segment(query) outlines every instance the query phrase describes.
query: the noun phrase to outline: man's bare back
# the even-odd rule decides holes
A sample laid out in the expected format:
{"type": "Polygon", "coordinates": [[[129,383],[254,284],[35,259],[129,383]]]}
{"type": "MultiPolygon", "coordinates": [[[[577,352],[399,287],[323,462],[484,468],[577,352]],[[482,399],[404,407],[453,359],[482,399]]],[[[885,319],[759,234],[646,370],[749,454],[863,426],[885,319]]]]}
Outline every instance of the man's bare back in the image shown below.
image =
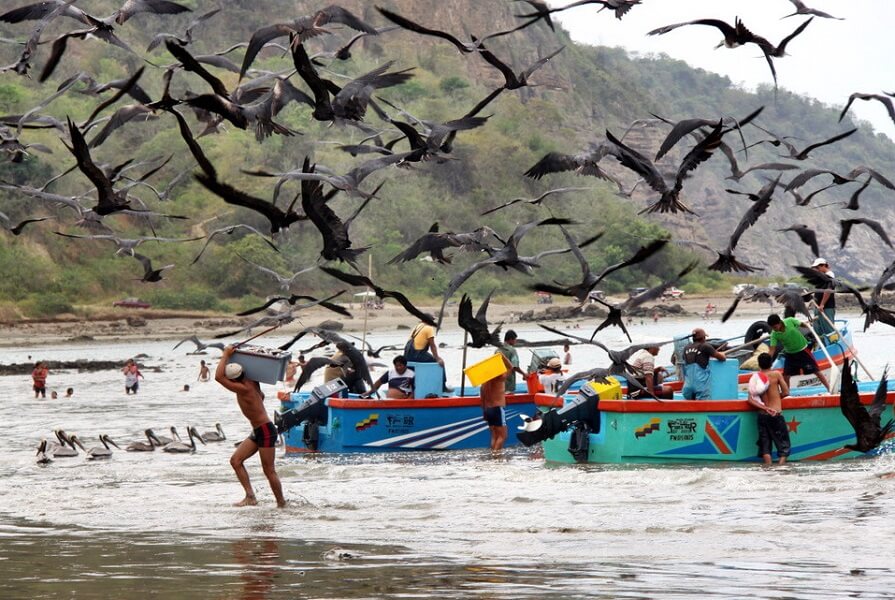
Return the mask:
{"type": "Polygon", "coordinates": [[[781,372],[767,370],[762,372],[769,378],[769,387],[763,398],[765,404],[776,413],[782,412],[782,398],[789,395],[789,389],[781,372]]]}

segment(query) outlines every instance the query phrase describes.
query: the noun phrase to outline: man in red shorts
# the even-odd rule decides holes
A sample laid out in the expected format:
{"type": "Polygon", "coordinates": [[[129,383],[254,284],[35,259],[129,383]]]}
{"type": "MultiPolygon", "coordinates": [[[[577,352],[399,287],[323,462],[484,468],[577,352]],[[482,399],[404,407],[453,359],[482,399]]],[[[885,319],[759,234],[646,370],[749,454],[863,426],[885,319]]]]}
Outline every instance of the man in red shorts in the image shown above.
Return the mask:
{"type": "Polygon", "coordinates": [[[230,459],[230,463],[245,491],[245,498],[234,506],[245,506],[256,505],[257,501],[244,462],[257,452],[259,454],[263,470],[279,507],[287,505],[283,495],[281,483],[274,465],[277,430],[267,414],[263,403],[264,397],[258,382],[245,377],[241,364],[227,363],[236,349],[232,346],[226,346],[216,369],[215,378],[225,388],[235,393],[238,404],[243,414],[250,422],[253,429],[252,434],[239,445],[230,459]]]}

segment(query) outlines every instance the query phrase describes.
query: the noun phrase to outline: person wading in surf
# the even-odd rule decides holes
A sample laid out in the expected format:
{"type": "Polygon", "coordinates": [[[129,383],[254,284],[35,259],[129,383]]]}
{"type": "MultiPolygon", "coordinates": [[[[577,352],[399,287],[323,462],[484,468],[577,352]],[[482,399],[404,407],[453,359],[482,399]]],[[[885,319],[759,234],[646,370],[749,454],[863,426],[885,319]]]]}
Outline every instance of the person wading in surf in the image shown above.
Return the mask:
{"type": "Polygon", "coordinates": [[[286,505],[280,480],[275,469],[275,445],[277,438],[277,429],[267,414],[263,403],[264,397],[258,382],[246,377],[240,364],[227,363],[235,351],[234,346],[226,346],[216,369],[215,380],[227,389],[235,393],[238,404],[243,414],[249,421],[253,429],[253,433],[239,445],[230,459],[230,463],[245,491],[245,498],[234,506],[245,506],[256,505],[257,501],[244,462],[256,453],[259,453],[263,471],[280,508],[286,505]]]}

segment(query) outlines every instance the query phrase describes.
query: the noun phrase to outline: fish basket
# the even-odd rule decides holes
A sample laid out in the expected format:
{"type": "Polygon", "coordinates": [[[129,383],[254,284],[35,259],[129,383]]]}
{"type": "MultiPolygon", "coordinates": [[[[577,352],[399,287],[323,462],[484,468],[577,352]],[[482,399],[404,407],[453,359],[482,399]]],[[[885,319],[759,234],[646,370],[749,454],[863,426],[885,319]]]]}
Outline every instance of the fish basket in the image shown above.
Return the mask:
{"type": "Polygon", "coordinates": [[[507,372],[502,355],[497,353],[484,360],[465,368],[464,372],[469,379],[472,386],[479,386],[507,372]]]}
{"type": "Polygon", "coordinates": [[[286,370],[292,356],[291,352],[257,346],[241,346],[235,350],[229,361],[243,366],[245,377],[265,384],[274,384],[285,379],[286,370]]]}

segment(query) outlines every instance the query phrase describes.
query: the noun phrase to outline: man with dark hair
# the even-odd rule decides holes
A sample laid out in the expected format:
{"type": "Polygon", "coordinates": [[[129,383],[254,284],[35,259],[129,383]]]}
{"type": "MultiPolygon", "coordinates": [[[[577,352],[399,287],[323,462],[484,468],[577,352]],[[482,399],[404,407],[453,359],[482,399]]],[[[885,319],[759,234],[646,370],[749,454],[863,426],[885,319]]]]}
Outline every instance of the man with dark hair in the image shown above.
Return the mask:
{"type": "Polygon", "coordinates": [[[524,378],[528,375],[519,366],[519,360],[518,353],[514,346],[515,346],[518,337],[515,331],[511,329],[506,331],[504,338],[504,343],[499,346],[499,351],[507,360],[511,366],[504,383],[506,393],[515,393],[516,387],[516,373],[521,374],[524,378]]]}
{"type": "Polygon", "coordinates": [[[817,306],[815,313],[815,318],[814,329],[819,336],[828,334],[833,332],[833,327],[829,324],[834,322],[836,311],[836,294],[832,291],[835,287],[834,274],[830,269],[829,265],[825,259],[821,258],[817,258],[812,265],[813,269],[830,278],[828,282],[818,287],[823,291],[814,292],[814,300],[817,306]]]}
{"type": "Polygon", "coordinates": [[[802,374],[815,374],[822,385],[829,390],[828,382],[809,349],[807,340],[800,330],[802,324],[796,317],[781,319],[778,314],[773,314],[768,317],[767,322],[771,329],[769,344],[772,358],[775,358],[782,347],[784,358],[783,377],[788,388],[791,376],[802,374]]]}
{"type": "Polygon", "coordinates": [[[404,399],[413,398],[415,371],[407,366],[407,361],[403,355],[398,355],[393,360],[393,368],[384,373],[374,384],[367,396],[371,395],[377,391],[382,384],[388,384],[387,398],[394,399],[404,399]]]}
{"type": "Polygon", "coordinates": [[[249,420],[253,430],[252,434],[239,445],[230,459],[230,463],[245,491],[245,498],[235,506],[245,506],[256,505],[257,501],[244,462],[256,453],[259,453],[264,474],[267,478],[278,506],[282,508],[286,505],[280,480],[275,469],[275,443],[277,439],[277,430],[266,412],[263,402],[264,396],[257,381],[247,378],[240,364],[228,362],[236,349],[233,345],[225,347],[216,369],[215,380],[227,389],[235,393],[239,407],[245,417],[249,420]]]}
{"type": "Polygon", "coordinates": [[[722,362],[727,359],[725,355],[706,342],[707,334],[702,328],[693,329],[692,336],[693,342],[685,347],[683,351],[683,361],[684,383],[682,394],[685,400],[711,400],[709,361],[712,357],[722,362]]]}
{"type": "Polygon", "coordinates": [[[762,353],[758,358],[760,370],[751,376],[748,386],[748,403],[760,411],[757,416],[758,438],[758,453],[766,466],[772,463],[772,444],[777,448],[779,464],[784,464],[790,453],[791,446],[787,424],[782,414],[782,398],[789,394],[789,388],[781,373],[771,370],[773,359],[769,353],[762,353]]]}
{"type": "Polygon", "coordinates": [[[673,398],[673,391],[671,387],[662,383],[663,377],[667,373],[664,367],[655,365],[655,358],[660,350],[660,346],[650,346],[639,351],[631,357],[630,362],[634,372],[639,374],[635,378],[642,387],[638,388],[632,386],[628,387],[628,399],[649,398],[650,392],[658,398],[667,399],[673,398]]]}

